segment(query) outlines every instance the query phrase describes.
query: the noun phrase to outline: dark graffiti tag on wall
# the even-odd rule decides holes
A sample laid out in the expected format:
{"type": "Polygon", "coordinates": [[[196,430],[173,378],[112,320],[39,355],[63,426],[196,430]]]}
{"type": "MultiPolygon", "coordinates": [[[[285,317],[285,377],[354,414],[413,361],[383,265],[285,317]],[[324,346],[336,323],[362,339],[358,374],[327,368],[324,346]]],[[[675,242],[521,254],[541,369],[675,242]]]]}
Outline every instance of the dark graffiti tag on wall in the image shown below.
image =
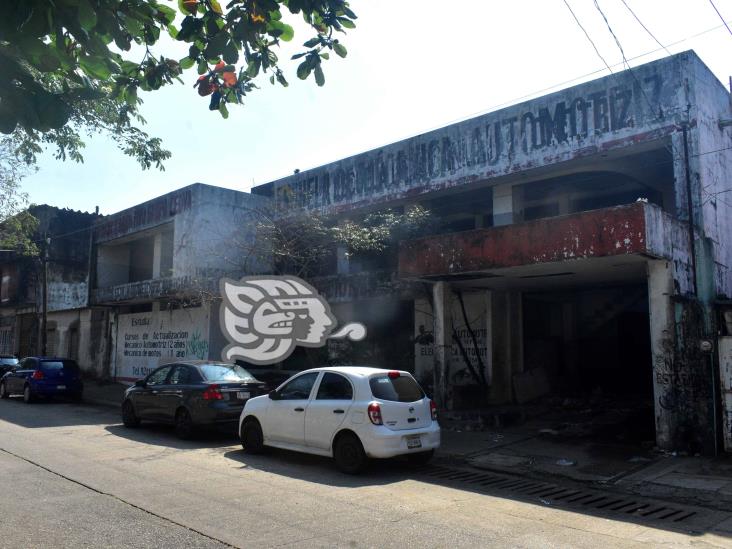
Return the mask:
{"type": "Polygon", "coordinates": [[[275,202],[280,210],[305,208],[346,209],[353,204],[417,194],[423,189],[454,185],[559,161],[561,155],[586,148],[612,132],[629,129],[628,134],[647,132],[662,125],[664,83],[660,67],[633,78],[626,75],[617,75],[561,93],[479,117],[312,170],[297,174],[274,183],[275,202]]]}

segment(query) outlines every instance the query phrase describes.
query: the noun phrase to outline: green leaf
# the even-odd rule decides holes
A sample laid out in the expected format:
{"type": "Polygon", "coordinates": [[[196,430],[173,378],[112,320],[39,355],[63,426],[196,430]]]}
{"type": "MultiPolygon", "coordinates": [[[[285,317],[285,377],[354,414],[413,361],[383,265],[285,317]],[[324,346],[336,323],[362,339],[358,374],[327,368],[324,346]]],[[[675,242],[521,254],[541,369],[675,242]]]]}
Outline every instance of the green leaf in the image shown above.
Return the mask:
{"type": "Polygon", "coordinates": [[[174,9],[164,5],[157,5],[157,10],[163,17],[166,23],[169,24],[173,22],[175,18],[176,14],[174,9]]]}
{"type": "Polygon", "coordinates": [[[277,81],[284,87],[288,87],[288,83],[283,74],[280,70],[276,74],[277,81]]]}
{"type": "Polygon", "coordinates": [[[294,60],[304,57],[306,54],[307,56],[307,52],[302,52],[304,53],[299,53],[292,56],[291,59],[294,60]]]}
{"type": "Polygon", "coordinates": [[[94,28],[97,22],[97,18],[96,13],[90,4],[88,0],[79,0],[78,5],[78,16],[79,22],[83,29],[88,31],[94,28]]]}
{"type": "Polygon", "coordinates": [[[319,54],[321,58],[328,60],[329,58],[329,54],[326,52],[324,52],[319,54]]]}
{"type": "Polygon", "coordinates": [[[220,15],[223,14],[223,10],[222,10],[221,6],[217,0],[210,0],[211,7],[214,12],[220,15]]]}
{"type": "Polygon", "coordinates": [[[344,27],[350,29],[355,29],[356,27],[355,23],[349,19],[342,17],[338,17],[337,19],[340,24],[344,27]]]}
{"type": "Polygon", "coordinates": [[[303,44],[305,48],[306,47],[311,48],[316,46],[320,43],[320,39],[318,37],[314,37],[303,44]]]}
{"type": "Polygon", "coordinates": [[[239,53],[234,42],[230,40],[226,45],[223,52],[223,58],[225,62],[229,64],[233,64],[237,62],[239,58],[239,53]]]}
{"type": "Polygon", "coordinates": [[[197,71],[199,75],[205,74],[208,70],[208,66],[206,62],[207,61],[202,60],[198,62],[197,71]]]}
{"type": "Polygon", "coordinates": [[[304,60],[298,67],[296,73],[299,79],[305,80],[309,75],[312,69],[308,59],[304,60]]]}
{"type": "Polygon", "coordinates": [[[294,29],[289,25],[280,21],[276,20],[270,21],[268,26],[270,30],[270,34],[284,41],[291,41],[294,36],[294,29]]]}
{"type": "Polygon", "coordinates": [[[183,57],[179,62],[182,69],[187,69],[191,68],[195,64],[195,60],[190,57],[183,57]]]}
{"type": "Polygon", "coordinates": [[[317,64],[314,69],[314,73],[316,82],[319,87],[323,86],[325,82],[325,78],[320,64],[317,64]]]}
{"type": "Polygon", "coordinates": [[[79,58],[79,64],[82,70],[88,75],[96,79],[105,80],[111,76],[111,71],[106,64],[105,59],[92,56],[83,56],[79,58]]]}
{"type": "Polygon", "coordinates": [[[344,46],[339,42],[334,42],[333,47],[334,50],[336,54],[342,58],[345,58],[347,55],[347,50],[345,46],[344,46]]]}
{"type": "Polygon", "coordinates": [[[178,30],[174,25],[170,24],[167,27],[168,34],[174,39],[177,39],[179,34],[178,30]]]}
{"type": "Polygon", "coordinates": [[[224,119],[227,119],[229,115],[228,109],[227,109],[225,101],[221,101],[219,105],[219,109],[218,109],[221,115],[224,119]]]}

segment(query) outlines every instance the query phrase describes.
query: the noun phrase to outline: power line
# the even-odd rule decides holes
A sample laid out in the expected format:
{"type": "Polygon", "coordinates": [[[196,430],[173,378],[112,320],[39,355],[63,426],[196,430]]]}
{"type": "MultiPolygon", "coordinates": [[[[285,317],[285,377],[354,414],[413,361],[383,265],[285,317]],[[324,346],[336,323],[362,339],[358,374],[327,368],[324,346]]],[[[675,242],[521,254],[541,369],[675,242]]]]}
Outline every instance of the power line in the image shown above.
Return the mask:
{"type": "Polygon", "coordinates": [[[626,0],[621,0],[623,4],[641,26],[662,49],[664,49],[668,56],[672,55],[670,51],[660,42],[646,26],[635,13],[627,3],[626,0]]]}
{"type": "Polygon", "coordinates": [[[610,66],[605,59],[600,53],[597,47],[586,30],[577,17],[568,2],[568,0],[563,0],[565,5],[572,15],[575,21],[580,28],[583,32],[588,40],[590,42],[596,53],[604,63],[611,75],[613,72],[610,66]]]}
{"type": "Polygon", "coordinates": [[[725,20],[722,16],[721,14],[714,3],[713,0],[709,0],[710,3],[719,17],[722,21],[724,25],[727,29],[732,36],[732,31],[725,20]]]}

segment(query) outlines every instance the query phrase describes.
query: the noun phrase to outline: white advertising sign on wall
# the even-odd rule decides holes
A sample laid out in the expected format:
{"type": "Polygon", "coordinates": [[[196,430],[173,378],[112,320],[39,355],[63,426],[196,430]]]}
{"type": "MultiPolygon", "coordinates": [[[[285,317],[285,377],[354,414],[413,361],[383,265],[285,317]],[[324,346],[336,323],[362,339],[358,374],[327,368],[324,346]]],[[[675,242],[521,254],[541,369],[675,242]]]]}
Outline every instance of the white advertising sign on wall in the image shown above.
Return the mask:
{"type": "Polygon", "coordinates": [[[201,307],[190,309],[120,315],[117,318],[117,330],[115,358],[115,379],[122,381],[133,381],[146,376],[159,365],[182,360],[209,359],[209,307],[201,307]]]}

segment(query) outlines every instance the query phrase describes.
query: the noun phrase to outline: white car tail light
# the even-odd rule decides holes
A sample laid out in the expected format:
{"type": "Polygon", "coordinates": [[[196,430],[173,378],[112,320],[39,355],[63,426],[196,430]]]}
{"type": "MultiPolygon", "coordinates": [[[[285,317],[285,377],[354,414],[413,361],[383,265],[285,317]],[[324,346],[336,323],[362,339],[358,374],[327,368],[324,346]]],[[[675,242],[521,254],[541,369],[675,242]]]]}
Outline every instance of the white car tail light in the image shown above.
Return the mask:
{"type": "Polygon", "coordinates": [[[368,405],[367,411],[370,421],[375,425],[383,425],[383,422],[381,412],[381,408],[379,404],[373,402],[368,405]]]}

